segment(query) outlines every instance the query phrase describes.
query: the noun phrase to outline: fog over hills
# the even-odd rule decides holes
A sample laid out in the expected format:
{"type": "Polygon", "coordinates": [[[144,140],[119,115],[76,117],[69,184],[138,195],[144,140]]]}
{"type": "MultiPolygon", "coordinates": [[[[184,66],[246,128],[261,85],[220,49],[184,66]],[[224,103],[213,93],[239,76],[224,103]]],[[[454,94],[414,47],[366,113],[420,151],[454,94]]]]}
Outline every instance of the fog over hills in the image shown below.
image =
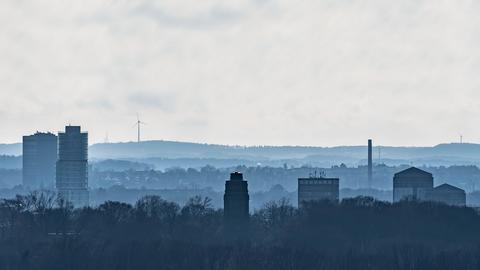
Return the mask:
{"type": "MultiPolygon", "coordinates": [[[[284,163],[297,166],[308,164],[322,166],[330,166],[344,163],[351,166],[365,165],[367,148],[363,146],[314,147],[304,146],[234,146],[158,140],[154,141],[115,143],[104,143],[91,145],[89,152],[90,160],[95,161],[109,159],[116,159],[140,161],[156,165],[155,167],[160,168],[172,166],[186,167],[190,166],[197,167],[208,164],[220,166],[231,166],[240,164],[249,165],[262,164],[260,165],[280,166],[284,163]]],[[[406,147],[374,146],[374,159],[376,163],[383,163],[391,165],[405,164],[438,166],[443,165],[480,165],[480,144],[462,144],[442,144],[431,147],[406,147]]],[[[0,144],[0,155],[12,155],[17,156],[21,155],[21,144],[0,144]]]]}
{"type": "Polygon", "coordinates": [[[0,144],[0,155],[10,155],[17,156],[22,154],[22,144],[20,143],[16,143],[12,144],[0,144]]]}

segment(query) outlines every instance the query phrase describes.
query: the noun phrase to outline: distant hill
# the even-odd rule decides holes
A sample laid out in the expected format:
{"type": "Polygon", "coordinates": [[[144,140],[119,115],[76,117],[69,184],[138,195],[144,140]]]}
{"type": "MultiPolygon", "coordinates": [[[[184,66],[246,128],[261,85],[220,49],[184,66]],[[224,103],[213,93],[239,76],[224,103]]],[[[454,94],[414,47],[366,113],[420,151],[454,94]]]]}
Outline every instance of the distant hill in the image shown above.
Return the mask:
{"type": "Polygon", "coordinates": [[[353,154],[359,150],[366,147],[356,147],[358,146],[329,148],[317,147],[295,146],[233,146],[209,144],[202,144],[185,142],[163,141],[147,141],[138,143],[136,142],[120,143],[98,144],[90,146],[90,157],[105,159],[103,158],[150,158],[154,157],[175,158],[210,158],[233,159],[252,159],[256,160],[269,159],[300,159],[312,155],[324,153],[329,154],[334,154],[340,151],[346,155],[353,154]]]}
{"type": "MultiPolygon", "coordinates": [[[[95,144],[90,147],[90,157],[103,159],[108,158],[150,158],[154,157],[173,158],[208,158],[260,160],[279,159],[320,159],[327,158],[341,159],[345,158],[358,160],[366,158],[367,146],[361,146],[313,147],[305,146],[232,146],[166,141],[148,141],[138,143],[134,142],[124,143],[95,144]]],[[[380,146],[374,147],[374,158],[389,159],[411,160],[414,159],[444,159],[480,161],[480,144],[441,144],[433,147],[400,147],[380,146]]]]}
{"type": "Polygon", "coordinates": [[[0,144],[0,155],[14,156],[18,156],[22,154],[22,144],[20,143],[16,143],[12,144],[0,144]]]}
{"type": "MultiPolygon", "coordinates": [[[[196,165],[217,163],[232,164],[241,160],[243,164],[257,164],[278,166],[284,163],[296,166],[306,164],[318,166],[329,166],[342,163],[349,165],[359,165],[366,163],[367,146],[310,147],[306,146],[232,146],[166,141],[148,141],[138,143],[134,142],[124,143],[96,144],[90,147],[90,157],[100,159],[116,158],[125,159],[139,159],[159,167],[175,164],[165,159],[175,159],[179,164],[187,159],[196,165]],[[163,164],[159,162],[158,158],[164,159],[163,164]],[[156,162],[152,162],[152,158],[157,158],[156,162]]],[[[374,147],[374,159],[376,163],[384,163],[392,165],[408,164],[437,166],[464,165],[480,165],[480,144],[441,144],[433,147],[400,147],[380,146],[374,147]]]]}
{"type": "Polygon", "coordinates": [[[153,169],[153,166],[145,163],[135,162],[124,160],[118,160],[106,159],[108,160],[104,160],[97,162],[93,163],[93,169],[97,170],[98,171],[116,171],[135,170],[140,171],[153,169]]]}
{"type": "MultiPolygon", "coordinates": [[[[343,163],[350,165],[366,164],[366,158],[367,146],[312,147],[306,146],[233,146],[170,141],[146,141],[138,143],[136,142],[95,144],[89,147],[89,155],[91,160],[95,161],[110,159],[119,159],[154,164],[158,167],[163,167],[162,162],[166,165],[180,164],[185,161],[190,164],[232,164],[239,162],[251,164],[280,165],[284,163],[295,165],[308,164],[326,166],[343,163]]],[[[379,146],[374,147],[374,162],[394,165],[403,164],[413,164],[437,166],[442,165],[480,165],[480,144],[442,144],[432,147],[401,147],[379,146]]],[[[21,155],[21,143],[0,145],[0,155],[21,155]]]]}

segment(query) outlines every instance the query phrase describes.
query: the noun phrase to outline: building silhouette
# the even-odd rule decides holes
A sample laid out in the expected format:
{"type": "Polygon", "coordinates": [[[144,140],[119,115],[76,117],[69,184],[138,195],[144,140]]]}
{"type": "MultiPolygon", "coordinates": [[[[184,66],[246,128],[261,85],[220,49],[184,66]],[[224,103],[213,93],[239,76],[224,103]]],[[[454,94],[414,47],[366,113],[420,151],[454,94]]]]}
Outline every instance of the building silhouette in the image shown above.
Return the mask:
{"type": "Polygon", "coordinates": [[[339,178],[326,178],[322,176],[318,177],[316,176],[312,176],[308,178],[298,178],[298,204],[300,208],[303,202],[313,201],[328,200],[338,202],[339,200],[339,178]]]}
{"type": "Polygon", "coordinates": [[[224,204],[224,216],[226,229],[229,231],[235,230],[239,230],[243,229],[247,225],[249,218],[249,204],[248,183],[243,178],[243,174],[238,172],[234,172],[230,174],[230,179],[226,181],[225,185],[224,204]]]}
{"type": "Polygon", "coordinates": [[[58,148],[58,157],[56,171],[56,187],[60,198],[71,203],[76,207],[80,207],[87,206],[89,202],[88,179],[88,133],[81,131],[81,126],[66,126],[65,132],[59,132],[58,137],[59,141],[58,148]]]}
{"type": "Polygon", "coordinates": [[[425,201],[433,201],[455,206],[466,206],[466,194],[464,190],[448,184],[443,184],[434,188],[433,183],[433,176],[432,174],[414,167],[408,169],[395,174],[393,181],[393,201],[396,202],[406,199],[425,201]]]}
{"type": "Polygon", "coordinates": [[[410,168],[402,171],[395,174],[393,180],[393,201],[398,202],[405,199],[420,200],[427,200],[429,193],[433,188],[433,176],[432,174],[414,167],[410,168]]]}
{"type": "Polygon", "coordinates": [[[33,135],[23,136],[22,153],[23,167],[22,172],[23,182],[23,186],[29,189],[53,189],[55,185],[55,170],[57,158],[57,136],[51,133],[40,133],[38,132],[33,135]]]}
{"type": "Polygon", "coordinates": [[[429,200],[443,203],[454,206],[466,206],[466,193],[463,189],[447,184],[443,184],[438,186],[433,189],[429,195],[429,200]]]}

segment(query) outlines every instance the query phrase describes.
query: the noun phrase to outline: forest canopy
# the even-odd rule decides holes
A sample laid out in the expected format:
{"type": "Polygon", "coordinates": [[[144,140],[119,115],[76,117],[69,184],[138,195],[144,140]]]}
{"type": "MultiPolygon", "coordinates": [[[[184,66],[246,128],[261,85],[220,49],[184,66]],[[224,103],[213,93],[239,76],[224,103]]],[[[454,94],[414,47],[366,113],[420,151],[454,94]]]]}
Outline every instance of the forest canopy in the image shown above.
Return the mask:
{"type": "Polygon", "coordinates": [[[208,198],[195,196],[182,206],[155,196],[143,197],[133,205],[110,201],[93,208],[73,209],[69,204],[55,198],[54,193],[36,192],[28,195],[0,201],[0,269],[203,269],[474,269],[480,268],[480,217],[474,208],[455,207],[427,202],[405,201],[393,204],[364,197],[343,200],[337,203],[327,201],[311,202],[297,209],[286,200],[271,202],[250,215],[249,226],[245,227],[240,237],[223,226],[223,209],[213,209],[208,198]]]}

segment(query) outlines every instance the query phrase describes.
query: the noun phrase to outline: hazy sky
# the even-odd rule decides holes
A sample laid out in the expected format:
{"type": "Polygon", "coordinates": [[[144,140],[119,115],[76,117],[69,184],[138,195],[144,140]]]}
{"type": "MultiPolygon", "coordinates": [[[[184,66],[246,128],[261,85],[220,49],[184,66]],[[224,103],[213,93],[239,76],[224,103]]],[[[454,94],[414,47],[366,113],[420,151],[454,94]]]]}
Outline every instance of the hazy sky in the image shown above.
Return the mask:
{"type": "Polygon", "coordinates": [[[21,136],[35,131],[60,130],[68,123],[83,125],[90,133],[90,143],[102,142],[108,132],[110,141],[127,141],[136,139],[135,121],[137,112],[148,125],[144,126],[144,139],[161,139],[230,144],[248,144],[341,145],[362,144],[371,136],[378,143],[386,145],[431,145],[443,142],[457,141],[461,132],[467,141],[480,142],[480,1],[405,0],[399,1],[371,0],[186,0],[89,0],[75,1],[53,0],[1,0],[0,8],[0,142],[18,142],[21,136]]]}

